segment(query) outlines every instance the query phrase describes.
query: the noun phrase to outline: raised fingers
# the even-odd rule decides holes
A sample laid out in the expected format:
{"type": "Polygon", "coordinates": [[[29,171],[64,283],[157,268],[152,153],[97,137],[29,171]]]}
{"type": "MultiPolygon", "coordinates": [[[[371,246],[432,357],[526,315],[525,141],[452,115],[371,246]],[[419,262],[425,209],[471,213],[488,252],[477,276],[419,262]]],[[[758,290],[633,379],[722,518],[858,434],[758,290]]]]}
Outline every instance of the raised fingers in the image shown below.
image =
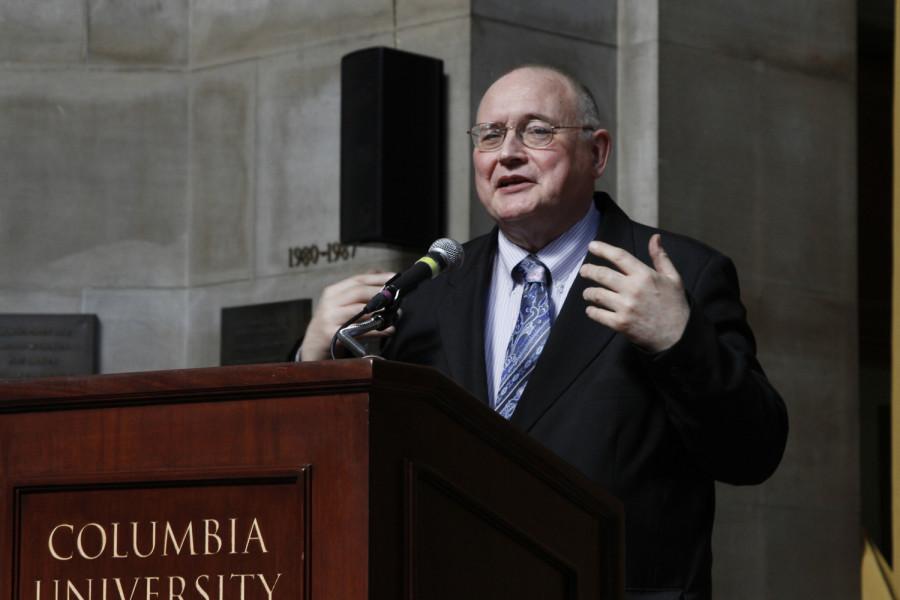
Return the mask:
{"type": "Polygon", "coordinates": [[[588,287],[583,292],[583,298],[590,304],[610,310],[615,311],[620,310],[621,300],[621,296],[616,292],[604,287],[588,287]]]}
{"type": "Polygon", "coordinates": [[[585,308],[586,315],[591,319],[615,331],[621,331],[621,319],[616,312],[592,305],[590,305],[585,308]]]}
{"type": "Polygon", "coordinates": [[[680,275],[662,245],[660,234],[654,234],[650,239],[648,246],[648,251],[650,255],[656,271],[664,275],[674,281],[681,281],[680,275]]]}
{"type": "Polygon", "coordinates": [[[341,305],[362,303],[357,309],[361,309],[370,298],[381,290],[386,282],[395,274],[392,273],[368,273],[354,276],[336,283],[325,288],[322,296],[323,300],[341,305]]]}
{"type": "Polygon", "coordinates": [[[597,257],[605,259],[614,265],[626,275],[631,274],[637,271],[649,268],[643,263],[624,249],[596,240],[590,243],[588,247],[590,253],[597,257]]]}
{"type": "Polygon", "coordinates": [[[603,266],[584,263],[580,268],[579,273],[582,277],[607,288],[614,290],[619,290],[622,286],[625,280],[625,275],[613,269],[603,266]]]}

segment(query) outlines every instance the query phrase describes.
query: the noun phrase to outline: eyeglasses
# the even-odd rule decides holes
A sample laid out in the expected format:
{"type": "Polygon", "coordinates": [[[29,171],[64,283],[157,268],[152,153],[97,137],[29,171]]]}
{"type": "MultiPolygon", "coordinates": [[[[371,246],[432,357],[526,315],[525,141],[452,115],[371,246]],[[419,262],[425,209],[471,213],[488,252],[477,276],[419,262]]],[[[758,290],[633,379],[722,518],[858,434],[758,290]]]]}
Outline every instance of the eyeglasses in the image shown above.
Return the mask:
{"type": "Polygon", "coordinates": [[[594,127],[586,125],[554,126],[542,121],[532,120],[513,128],[501,123],[483,123],[477,124],[467,131],[472,140],[474,147],[481,151],[492,151],[501,147],[509,130],[515,131],[518,138],[525,146],[536,149],[547,147],[553,140],[554,136],[559,130],[570,129],[576,129],[584,131],[594,131],[594,127]]]}

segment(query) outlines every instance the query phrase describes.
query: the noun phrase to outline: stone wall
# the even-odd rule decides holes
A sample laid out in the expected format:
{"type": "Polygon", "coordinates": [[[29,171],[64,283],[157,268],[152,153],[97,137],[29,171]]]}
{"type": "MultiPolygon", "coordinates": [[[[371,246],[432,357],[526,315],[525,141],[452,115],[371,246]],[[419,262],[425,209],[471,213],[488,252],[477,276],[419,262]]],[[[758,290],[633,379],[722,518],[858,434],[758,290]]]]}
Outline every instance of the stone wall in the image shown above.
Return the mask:
{"type": "Polygon", "coordinates": [[[326,284],[365,269],[404,267],[410,257],[385,249],[361,248],[352,261],[290,268],[287,250],[293,246],[325,246],[338,239],[340,60],[345,53],[381,44],[444,59],[448,86],[448,234],[459,239],[468,238],[470,213],[468,146],[471,12],[469,1],[363,0],[324,2],[277,0],[238,3],[203,0],[50,0],[41,3],[1,0],[0,7],[0,223],[4,250],[0,257],[0,312],[95,312],[101,319],[101,369],[106,372],[217,365],[221,307],[317,296],[326,284]]]}

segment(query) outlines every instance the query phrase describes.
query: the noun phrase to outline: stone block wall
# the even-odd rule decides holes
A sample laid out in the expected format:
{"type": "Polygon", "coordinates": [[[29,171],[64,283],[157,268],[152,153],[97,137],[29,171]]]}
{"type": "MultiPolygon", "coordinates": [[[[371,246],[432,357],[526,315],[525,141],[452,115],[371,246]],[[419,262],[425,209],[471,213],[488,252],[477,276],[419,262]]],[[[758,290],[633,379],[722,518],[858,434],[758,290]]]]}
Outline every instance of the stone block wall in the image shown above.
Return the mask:
{"type": "Polygon", "coordinates": [[[414,0],[213,2],[206,0],[97,0],[30,2],[2,0],[0,4],[0,227],[0,312],[97,312],[101,321],[101,370],[108,372],[218,365],[221,307],[317,296],[325,285],[361,270],[403,268],[411,257],[385,248],[360,248],[352,261],[289,266],[288,248],[334,243],[339,237],[340,58],[362,47],[385,45],[444,59],[448,93],[448,234],[461,240],[469,237],[469,145],[470,2],[423,2],[414,0]]]}

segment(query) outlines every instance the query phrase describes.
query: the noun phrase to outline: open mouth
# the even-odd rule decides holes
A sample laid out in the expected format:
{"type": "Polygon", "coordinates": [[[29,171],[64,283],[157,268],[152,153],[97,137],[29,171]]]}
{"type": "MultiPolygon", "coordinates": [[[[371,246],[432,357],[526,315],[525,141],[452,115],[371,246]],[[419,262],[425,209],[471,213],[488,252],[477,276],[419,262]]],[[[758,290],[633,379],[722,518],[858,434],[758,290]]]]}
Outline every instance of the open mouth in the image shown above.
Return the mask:
{"type": "Polygon", "coordinates": [[[529,184],[534,182],[522,176],[514,175],[512,176],[504,176],[499,179],[497,185],[497,189],[514,188],[522,187],[522,184],[529,184]]]}

